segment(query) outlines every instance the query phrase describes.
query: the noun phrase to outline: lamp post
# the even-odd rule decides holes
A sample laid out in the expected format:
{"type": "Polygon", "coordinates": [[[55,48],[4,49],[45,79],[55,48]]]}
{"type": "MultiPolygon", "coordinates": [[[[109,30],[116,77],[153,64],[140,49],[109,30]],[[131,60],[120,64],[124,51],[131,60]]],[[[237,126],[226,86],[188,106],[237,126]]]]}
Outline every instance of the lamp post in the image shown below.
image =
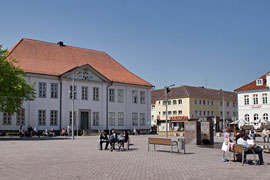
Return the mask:
{"type": "Polygon", "coordinates": [[[71,91],[72,95],[72,140],[74,140],[74,74],[73,72],[72,79],[72,87],[71,91]]]}
{"type": "Polygon", "coordinates": [[[164,88],[165,92],[165,96],[166,108],[166,137],[168,137],[168,97],[169,87],[175,86],[175,84],[173,84],[169,86],[165,86],[164,88]]]}
{"type": "Polygon", "coordinates": [[[224,91],[223,93],[222,89],[219,90],[222,92],[217,94],[222,95],[222,111],[223,125],[223,131],[225,128],[225,108],[224,101],[225,103],[224,98],[224,91]]]}

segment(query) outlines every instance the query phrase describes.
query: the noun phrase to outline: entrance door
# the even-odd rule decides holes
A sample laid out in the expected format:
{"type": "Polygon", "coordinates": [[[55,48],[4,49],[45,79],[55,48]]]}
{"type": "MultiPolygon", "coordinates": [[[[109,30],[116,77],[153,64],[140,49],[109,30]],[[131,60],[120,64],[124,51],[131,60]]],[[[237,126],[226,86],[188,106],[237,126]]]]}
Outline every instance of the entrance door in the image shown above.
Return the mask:
{"type": "Polygon", "coordinates": [[[89,126],[88,127],[89,117],[89,112],[81,112],[81,129],[88,130],[89,126]]]}

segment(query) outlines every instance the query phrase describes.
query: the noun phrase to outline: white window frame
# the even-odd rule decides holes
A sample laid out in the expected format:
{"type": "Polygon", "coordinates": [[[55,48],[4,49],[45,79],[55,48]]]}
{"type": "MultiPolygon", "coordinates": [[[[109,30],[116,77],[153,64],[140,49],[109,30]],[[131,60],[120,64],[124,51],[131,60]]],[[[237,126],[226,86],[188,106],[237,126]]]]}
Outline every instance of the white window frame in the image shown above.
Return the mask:
{"type": "Polygon", "coordinates": [[[51,110],[50,113],[50,126],[57,126],[58,124],[58,111],[56,110],[51,110]]]}
{"type": "Polygon", "coordinates": [[[51,83],[51,98],[53,99],[57,99],[58,97],[58,83],[51,83]]]}
{"type": "Polygon", "coordinates": [[[40,109],[39,111],[38,109],[38,125],[41,126],[46,126],[46,110],[44,110],[40,109]]]}
{"type": "Polygon", "coordinates": [[[39,82],[39,98],[46,98],[46,88],[47,90],[46,86],[47,88],[47,83],[45,82],[39,82]]]}
{"type": "Polygon", "coordinates": [[[124,90],[123,89],[119,89],[117,90],[118,94],[117,92],[118,96],[117,99],[118,97],[118,103],[123,103],[124,101],[124,90]]]}
{"type": "Polygon", "coordinates": [[[109,102],[115,102],[115,89],[113,88],[109,88],[109,102]]]}
{"type": "Polygon", "coordinates": [[[118,112],[118,126],[124,126],[124,112],[118,112]]]}
{"type": "Polygon", "coordinates": [[[132,90],[132,103],[138,103],[138,91],[136,90],[132,90]]]}
{"type": "Polygon", "coordinates": [[[86,86],[82,86],[81,89],[81,97],[82,95],[81,99],[84,100],[88,100],[88,87],[86,86]]]}
{"type": "Polygon", "coordinates": [[[132,114],[132,126],[138,126],[138,113],[134,112],[132,114]]]}
{"type": "Polygon", "coordinates": [[[17,113],[16,125],[21,126],[21,125],[25,125],[25,109],[20,109],[17,113]]]}
{"type": "Polygon", "coordinates": [[[99,88],[97,87],[93,87],[93,101],[99,101],[99,88]]]}
{"type": "Polygon", "coordinates": [[[4,112],[3,113],[3,125],[12,125],[12,115],[10,113],[4,112]]]}
{"type": "Polygon", "coordinates": [[[99,126],[99,112],[93,112],[93,126],[99,126]]]}
{"type": "Polygon", "coordinates": [[[145,117],[145,113],[140,113],[140,126],[145,126],[146,124],[145,119],[146,121],[145,117]]]}
{"type": "Polygon", "coordinates": [[[109,112],[109,126],[115,126],[115,112],[109,112]]]}

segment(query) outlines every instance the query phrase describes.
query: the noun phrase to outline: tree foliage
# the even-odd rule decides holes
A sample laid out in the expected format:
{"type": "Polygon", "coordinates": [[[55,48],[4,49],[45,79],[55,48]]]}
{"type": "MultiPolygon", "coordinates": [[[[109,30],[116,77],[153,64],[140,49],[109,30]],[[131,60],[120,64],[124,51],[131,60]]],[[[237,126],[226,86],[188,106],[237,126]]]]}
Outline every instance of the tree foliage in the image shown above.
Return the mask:
{"type": "Polygon", "coordinates": [[[28,84],[24,78],[26,74],[23,69],[22,69],[18,66],[14,66],[17,62],[16,58],[11,58],[7,59],[8,54],[8,50],[2,50],[2,46],[0,44],[0,111],[5,112],[11,113],[12,114],[22,108],[23,102],[26,101],[30,100],[34,100],[35,96],[35,91],[34,84],[28,84]]]}

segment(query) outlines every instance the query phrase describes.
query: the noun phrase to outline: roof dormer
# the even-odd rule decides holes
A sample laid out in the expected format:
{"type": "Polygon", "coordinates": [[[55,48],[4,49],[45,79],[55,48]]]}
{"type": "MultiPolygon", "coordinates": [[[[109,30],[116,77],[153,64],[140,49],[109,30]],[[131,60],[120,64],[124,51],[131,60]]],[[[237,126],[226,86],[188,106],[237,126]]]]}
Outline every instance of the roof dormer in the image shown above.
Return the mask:
{"type": "Polygon", "coordinates": [[[263,84],[263,79],[257,79],[256,82],[256,86],[262,86],[263,84]]]}

